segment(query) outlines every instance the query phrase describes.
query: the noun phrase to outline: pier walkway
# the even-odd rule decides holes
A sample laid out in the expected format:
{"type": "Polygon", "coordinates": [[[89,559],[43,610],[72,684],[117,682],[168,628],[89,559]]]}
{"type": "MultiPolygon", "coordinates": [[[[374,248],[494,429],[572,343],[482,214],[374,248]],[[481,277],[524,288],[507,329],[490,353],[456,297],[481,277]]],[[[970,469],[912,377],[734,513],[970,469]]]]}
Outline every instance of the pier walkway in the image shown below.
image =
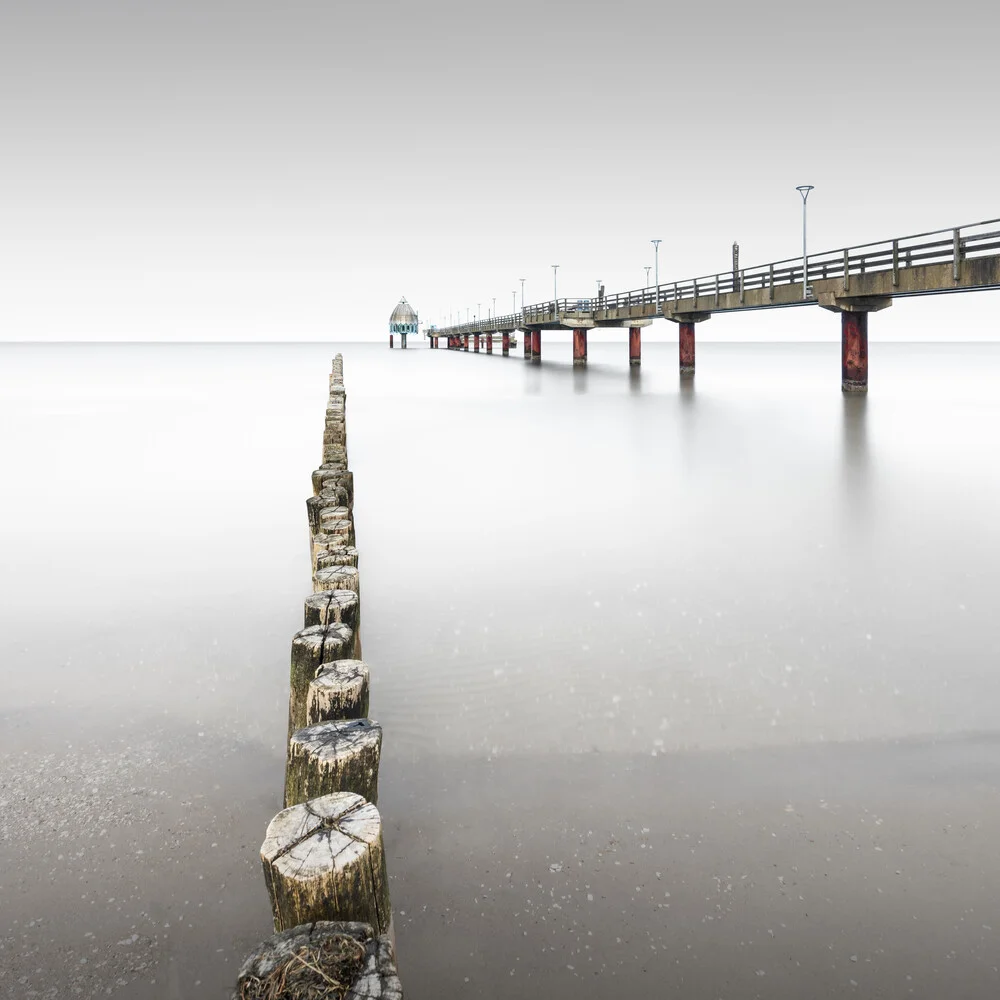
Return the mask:
{"type": "Polygon", "coordinates": [[[1000,288],[1000,218],[951,229],[924,233],[740,269],[594,298],[562,298],[528,306],[513,314],[433,330],[428,333],[433,349],[444,339],[449,349],[479,351],[482,343],[492,354],[494,337],[501,338],[503,355],[509,355],[511,335],[523,330],[525,360],[540,361],[543,330],[573,331],[573,363],[584,366],[587,359],[587,330],[598,328],[628,328],[629,364],[641,364],[641,329],[661,317],[679,325],[679,362],[681,375],[693,376],[695,368],[695,327],[716,313],[816,305],[841,314],[842,360],[842,389],[847,392],[867,392],[868,371],[867,350],[868,314],[890,306],[894,298],[1000,288]]]}

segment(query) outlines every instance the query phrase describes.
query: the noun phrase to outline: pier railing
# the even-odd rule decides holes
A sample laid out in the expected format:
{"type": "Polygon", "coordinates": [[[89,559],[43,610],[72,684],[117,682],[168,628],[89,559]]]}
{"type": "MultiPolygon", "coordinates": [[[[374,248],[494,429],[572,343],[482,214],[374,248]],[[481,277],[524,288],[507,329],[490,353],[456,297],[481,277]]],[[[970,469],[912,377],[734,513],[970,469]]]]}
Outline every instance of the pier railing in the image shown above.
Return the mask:
{"type": "MultiPolygon", "coordinates": [[[[803,284],[803,260],[799,256],[736,271],[728,270],[693,278],[603,296],[563,298],[530,305],[515,313],[440,328],[437,335],[509,332],[527,326],[558,322],[562,318],[600,318],[608,312],[647,307],[649,315],[657,315],[665,304],[709,295],[742,294],[748,290],[803,284]]],[[[1000,253],[1000,219],[992,219],[955,228],[925,232],[903,237],[807,255],[806,282],[843,277],[845,289],[849,289],[851,276],[893,271],[892,286],[898,284],[898,272],[913,267],[950,263],[957,281],[962,261],[1000,253]]],[[[815,299],[807,294],[801,303],[815,303],[815,299]]]]}

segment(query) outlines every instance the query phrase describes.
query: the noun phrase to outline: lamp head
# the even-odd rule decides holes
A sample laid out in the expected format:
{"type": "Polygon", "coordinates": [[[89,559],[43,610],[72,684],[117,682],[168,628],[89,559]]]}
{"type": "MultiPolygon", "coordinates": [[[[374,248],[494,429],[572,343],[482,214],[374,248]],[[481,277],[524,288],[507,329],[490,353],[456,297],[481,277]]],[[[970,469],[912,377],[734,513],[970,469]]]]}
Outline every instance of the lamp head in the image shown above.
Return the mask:
{"type": "Polygon", "coordinates": [[[803,201],[807,200],[809,192],[814,189],[814,185],[800,185],[795,188],[802,195],[803,201]]]}

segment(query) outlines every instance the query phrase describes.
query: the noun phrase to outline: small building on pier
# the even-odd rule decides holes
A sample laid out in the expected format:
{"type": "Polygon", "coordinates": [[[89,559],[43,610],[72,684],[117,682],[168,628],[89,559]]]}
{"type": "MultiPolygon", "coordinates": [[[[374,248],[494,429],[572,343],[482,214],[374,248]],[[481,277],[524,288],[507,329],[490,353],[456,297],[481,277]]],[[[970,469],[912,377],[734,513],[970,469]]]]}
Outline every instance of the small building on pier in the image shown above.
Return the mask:
{"type": "Polygon", "coordinates": [[[390,331],[390,347],[393,347],[394,335],[400,335],[401,347],[405,349],[407,345],[407,335],[412,334],[418,334],[419,316],[403,296],[394,309],[389,319],[390,331]]]}

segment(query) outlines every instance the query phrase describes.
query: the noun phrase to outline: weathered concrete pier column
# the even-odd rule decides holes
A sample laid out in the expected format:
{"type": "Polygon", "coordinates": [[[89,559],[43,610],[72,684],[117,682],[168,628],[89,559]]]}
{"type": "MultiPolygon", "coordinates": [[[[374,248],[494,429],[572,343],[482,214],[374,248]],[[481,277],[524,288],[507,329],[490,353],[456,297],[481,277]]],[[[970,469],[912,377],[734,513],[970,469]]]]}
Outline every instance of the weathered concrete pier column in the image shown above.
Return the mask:
{"type": "Polygon", "coordinates": [[[531,361],[541,361],[541,329],[535,329],[531,331],[531,361]]]}
{"type": "Polygon", "coordinates": [[[695,372],[695,323],[682,320],[679,324],[679,367],[681,375],[693,376],[695,372]]]}
{"type": "Polygon", "coordinates": [[[394,339],[393,334],[389,334],[389,345],[390,349],[392,349],[394,345],[394,339]]]}
{"type": "Polygon", "coordinates": [[[868,313],[882,310],[892,305],[893,299],[888,296],[862,296],[852,297],[823,292],[818,295],[819,304],[824,308],[841,314],[842,391],[848,393],[866,393],[868,386],[868,313]]]}
{"type": "Polygon", "coordinates": [[[480,351],[480,336],[478,333],[474,335],[474,352],[477,353],[480,351]]]}
{"type": "Polygon", "coordinates": [[[690,313],[671,313],[665,305],[663,314],[665,318],[678,324],[679,338],[679,366],[681,377],[692,377],[695,372],[695,327],[697,323],[706,321],[711,318],[711,313],[706,312],[690,313]]]}
{"type": "Polygon", "coordinates": [[[629,362],[631,366],[637,366],[641,364],[641,327],[629,327],[629,362]]]}
{"type": "Polygon", "coordinates": [[[842,335],[842,391],[853,393],[867,393],[868,373],[868,313],[845,311],[841,313],[842,335]]]}
{"type": "Polygon", "coordinates": [[[526,329],[522,331],[523,335],[523,355],[525,360],[530,360],[531,356],[531,331],[526,329]]]}
{"type": "Polygon", "coordinates": [[[463,338],[463,348],[466,353],[469,349],[469,335],[464,333],[463,338]]]}
{"type": "Polygon", "coordinates": [[[510,334],[506,332],[502,334],[502,356],[509,356],[510,344],[510,334]]]}
{"type": "Polygon", "coordinates": [[[489,333],[486,336],[486,353],[491,355],[493,351],[493,335],[489,333]]]}
{"type": "Polygon", "coordinates": [[[579,366],[586,365],[587,361],[587,328],[575,328],[573,331],[573,364],[579,366]]]}
{"type": "Polygon", "coordinates": [[[401,348],[406,350],[407,346],[407,333],[401,333],[401,348]]]}

